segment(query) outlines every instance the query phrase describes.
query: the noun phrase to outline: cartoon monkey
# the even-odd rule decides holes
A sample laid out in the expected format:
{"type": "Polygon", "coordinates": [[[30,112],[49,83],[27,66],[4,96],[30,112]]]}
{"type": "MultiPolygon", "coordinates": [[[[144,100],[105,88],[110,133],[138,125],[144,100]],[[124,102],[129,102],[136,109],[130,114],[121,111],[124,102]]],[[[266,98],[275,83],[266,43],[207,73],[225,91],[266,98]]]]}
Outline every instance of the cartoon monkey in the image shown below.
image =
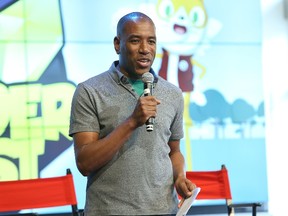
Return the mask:
{"type": "Polygon", "coordinates": [[[159,0],[156,5],[156,9],[159,20],[158,27],[160,27],[160,31],[158,33],[158,38],[161,42],[162,50],[162,54],[157,54],[157,57],[161,57],[161,64],[158,75],[182,89],[184,96],[184,122],[186,138],[186,150],[188,170],[192,167],[191,159],[190,155],[191,151],[189,133],[189,129],[192,125],[192,120],[189,111],[190,99],[191,93],[195,90],[194,83],[195,78],[202,78],[206,72],[206,68],[195,60],[193,57],[201,45],[201,43],[205,37],[206,26],[208,17],[204,5],[203,0],[192,0],[188,1],[184,0],[159,0]],[[195,73],[195,67],[201,70],[199,74],[195,73]]]}
{"type": "Polygon", "coordinates": [[[193,80],[195,76],[194,70],[195,66],[200,68],[202,72],[198,75],[201,79],[206,72],[205,67],[196,61],[193,56],[200,45],[205,33],[205,28],[207,21],[207,14],[202,0],[194,0],[190,1],[180,0],[159,0],[157,4],[157,11],[160,18],[163,22],[161,23],[165,31],[161,31],[160,32],[160,39],[162,43],[162,63],[158,74],[165,79],[180,87],[184,94],[185,105],[184,118],[185,124],[191,126],[192,122],[189,112],[190,95],[194,88],[193,80]],[[161,32],[162,32],[166,35],[161,35],[161,32]]]}

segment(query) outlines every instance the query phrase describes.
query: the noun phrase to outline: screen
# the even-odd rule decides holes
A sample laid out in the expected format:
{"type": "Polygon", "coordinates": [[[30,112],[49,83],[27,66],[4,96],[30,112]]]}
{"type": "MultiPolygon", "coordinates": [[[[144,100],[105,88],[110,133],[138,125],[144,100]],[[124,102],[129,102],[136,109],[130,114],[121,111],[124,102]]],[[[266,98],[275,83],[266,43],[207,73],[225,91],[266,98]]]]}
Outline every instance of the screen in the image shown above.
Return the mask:
{"type": "MultiPolygon", "coordinates": [[[[265,119],[261,66],[262,38],[260,2],[256,1],[242,0],[227,1],[219,0],[192,1],[176,0],[119,1],[113,0],[103,2],[74,0],[45,0],[5,1],[1,0],[0,5],[0,63],[0,180],[23,179],[64,175],[67,167],[72,170],[74,178],[79,208],[83,208],[85,202],[86,178],[80,175],[75,164],[72,138],[68,136],[71,99],[77,84],[91,77],[106,71],[118,57],[114,50],[113,44],[118,18],[131,11],[143,11],[155,21],[157,33],[157,53],[153,66],[154,71],[160,76],[182,89],[185,104],[183,125],[185,136],[181,141],[181,150],[185,158],[187,170],[210,170],[219,169],[224,163],[229,171],[234,202],[268,202],[265,142],[265,119]]],[[[40,210],[44,212],[70,211],[70,206],[61,208],[40,210]]],[[[218,202],[202,201],[194,205],[212,205],[218,202]]]]}

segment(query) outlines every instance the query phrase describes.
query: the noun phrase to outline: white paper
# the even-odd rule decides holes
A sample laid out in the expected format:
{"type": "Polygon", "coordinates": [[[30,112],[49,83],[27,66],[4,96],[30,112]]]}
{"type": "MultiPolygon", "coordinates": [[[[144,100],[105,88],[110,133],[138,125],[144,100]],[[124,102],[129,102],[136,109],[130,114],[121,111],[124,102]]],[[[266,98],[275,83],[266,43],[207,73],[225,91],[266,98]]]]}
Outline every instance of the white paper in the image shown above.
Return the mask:
{"type": "Polygon", "coordinates": [[[177,216],[186,216],[186,214],[187,214],[189,210],[201,189],[201,188],[198,187],[196,188],[192,191],[192,195],[189,198],[185,199],[182,205],[179,209],[176,215],[177,216]]]}

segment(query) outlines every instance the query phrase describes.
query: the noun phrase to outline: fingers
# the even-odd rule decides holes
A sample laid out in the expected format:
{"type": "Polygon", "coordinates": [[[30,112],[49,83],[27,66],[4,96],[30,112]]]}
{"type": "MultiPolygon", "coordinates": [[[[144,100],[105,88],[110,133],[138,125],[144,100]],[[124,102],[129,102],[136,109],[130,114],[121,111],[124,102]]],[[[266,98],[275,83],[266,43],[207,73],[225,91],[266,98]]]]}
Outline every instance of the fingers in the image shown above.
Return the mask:
{"type": "Polygon", "coordinates": [[[140,97],[139,100],[140,104],[145,107],[155,108],[153,109],[156,110],[157,106],[157,104],[158,106],[161,102],[153,96],[147,96],[145,97],[140,97]]]}
{"type": "Polygon", "coordinates": [[[189,194],[190,197],[192,195],[192,191],[197,187],[196,184],[195,184],[189,180],[187,178],[188,183],[187,181],[187,187],[189,190],[188,194],[189,194]]]}
{"type": "Polygon", "coordinates": [[[192,194],[193,189],[197,188],[196,187],[196,185],[188,179],[184,179],[178,182],[178,186],[176,188],[179,195],[185,199],[186,198],[190,197],[192,194]]]}
{"type": "Polygon", "coordinates": [[[180,208],[184,202],[185,200],[183,197],[178,204],[178,208],[180,208]]]}
{"type": "Polygon", "coordinates": [[[137,104],[131,117],[136,121],[138,126],[144,125],[146,121],[151,117],[156,117],[157,113],[157,104],[158,106],[161,102],[158,100],[153,96],[147,96],[143,97],[140,97],[137,104]]]}
{"type": "Polygon", "coordinates": [[[196,184],[192,183],[194,182],[189,181],[187,185],[188,189],[191,191],[195,189],[197,187],[196,184]]]}
{"type": "Polygon", "coordinates": [[[184,198],[190,197],[192,194],[192,190],[194,189],[193,185],[194,185],[190,180],[186,179],[185,178],[185,183],[182,187],[182,190],[184,194],[184,198]]]}
{"type": "Polygon", "coordinates": [[[154,97],[152,96],[147,96],[145,97],[141,97],[139,100],[139,107],[141,111],[146,118],[146,120],[151,117],[156,117],[157,113],[157,105],[161,104],[159,103],[161,102],[154,97]]]}
{"type": "Polygon", "coordinates": [[[189,180],[187,178],[185,181],[185,186],[183,190],[182,190],[185,195],[183,196],[182,197],[182,198],[178,204],[178,208],[180,208],[183,204],[186,198],[190,197],[192,195],[192,191],[197,187],[196,184],[195,184],[189,180]]]}

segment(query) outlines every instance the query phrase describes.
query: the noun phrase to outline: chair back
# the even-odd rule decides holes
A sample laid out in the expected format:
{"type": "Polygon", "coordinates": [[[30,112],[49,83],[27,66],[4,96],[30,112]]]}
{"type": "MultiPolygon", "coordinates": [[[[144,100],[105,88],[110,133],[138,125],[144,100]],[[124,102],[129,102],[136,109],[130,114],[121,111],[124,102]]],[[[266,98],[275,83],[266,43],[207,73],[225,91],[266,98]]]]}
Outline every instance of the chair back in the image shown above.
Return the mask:
{"type": "Polygon", "coordinates": [[[201,192],[198,195],[196,199],[208,199],[206,200],[213,199],[220,199],[225,200],[228,213],[228,216],[234,216],[235,212],[234,208],[230,207],[232,203],[232,198],[229,179],[228,172],[228,171],[225,166],[226,165],[222,165],[220,170],[206,171],[187,171],[185,176],[189,179],[199,187],[201,188],[201,192]]]}
{"type": "Polygon", "coordinates": [[[252,208],[252,216],[256,216],[257,212],[257,207],[259,207],[263,204],[256,202],[250,202],[234,204],[232,201],[232,197],[229,179],[228,171],[224,165],[222,164],[221,169],[213,171],[186,171],[186,177],[196,184],[196,186],[202,188],[196,199],[205,199],[209,200],[216,199],[221,199],[226,201],[226,204],[228,216],[234,216],[235,212],[235,209],[240,208],[252,208]]]}
{"type": "Polygon", "coordinates": [[[199,187],[201,188],[201,192],[198,194],[197,199],[232,199],[228,174],[228,172],[224,165],[221,166],[223,167],[219,170],[213,171],[187,171],[185,176],[189,179],[199,187]]]}
{"type": "Polygon", "coordinates": [[[28,179],[24,180],[0,181],[0,212],[16,211],[24,209],[30,209],[71,205],[73,211],[73,215],[77,216],[77,202],[75,190],[74,185],[73,177],[69,169],[67,171],[67,175],[63,176],[46,178],[28,179]]]}

